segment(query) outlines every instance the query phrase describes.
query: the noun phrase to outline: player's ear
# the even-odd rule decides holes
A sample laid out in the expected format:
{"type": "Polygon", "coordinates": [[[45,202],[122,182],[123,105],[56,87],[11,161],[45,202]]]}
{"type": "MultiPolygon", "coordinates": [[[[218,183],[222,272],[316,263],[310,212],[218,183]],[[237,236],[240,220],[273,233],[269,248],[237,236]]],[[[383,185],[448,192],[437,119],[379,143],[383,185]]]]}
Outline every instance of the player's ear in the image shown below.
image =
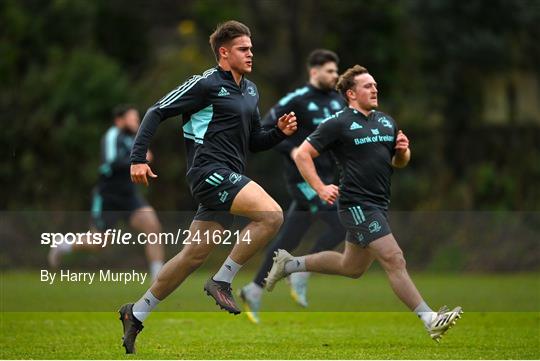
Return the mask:
{"type": "Polygon", "coordinates": [[[226,46],[222,46],[219,48],[219,52],[220,58],[222,58],[227,59],[228,57],[229,50],[226,46]]]}
{"type": "Polygon", "coordinates": [[[114,125],[119,128],[122,128],[123,126],[123,122],[124,124],[122,117],[115,117],[113,120],[114,125]]]}
{"type": "Polygon", "coordinates": [[[348,89],[346,92],[346,94],[349,99],[353,99],[354,101],[355,97],[355,94],[353,90],[352,89],[348,89]]]}

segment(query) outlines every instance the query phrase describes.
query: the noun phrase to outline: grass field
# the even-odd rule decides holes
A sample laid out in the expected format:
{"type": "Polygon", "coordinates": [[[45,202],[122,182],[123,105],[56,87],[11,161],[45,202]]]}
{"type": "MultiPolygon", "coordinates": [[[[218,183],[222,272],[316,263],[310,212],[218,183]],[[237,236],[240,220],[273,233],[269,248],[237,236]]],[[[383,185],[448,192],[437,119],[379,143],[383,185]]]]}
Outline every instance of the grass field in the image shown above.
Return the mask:
{"type": "MultiPolygon", "coordinates": [[[[464,307],[465,315],[438,345],[432,341],[414,315],[404,309],[391,293],[383,274],[374,272],[359,280],[322,276],[312,277],[310,285],[310,308],[303,310],[291,304],[285,284],[280,284],[274,292],[265,296],[263,308],[273,312],[263,312],[261,325],[252,325],[244,315],[234,316],[215,311],[215,306],[202,292],[202,286],[209,273],[203,270],[188,280],[181,289],[160,305],[161,312],[155,312],[145,323],[145,328],[139,337],[137,358],[150,359],[370,359],[406,358],[413,359],[540,359],[540,278],[538,274],[494,276],[480,275],[414,274],[414,278],[430,304],[437,308],[444,302],[452,306],[459,304],[464,307]]],[[[90,286],[84,284],[41,286],[38,271],[21,273],[3,273],[1,281],[1,297],[0,358],[59,359],[128,359],[120,345],[121,327],[115,311],[120,303],[133,299],[146,289],[146,285],[99,284],[90,286]],[[71,312],[52,312],[63,309],[71,312]]],[[[243,272],[235,282],[236,288],[248,281],[249,272],[243,272]]]]}

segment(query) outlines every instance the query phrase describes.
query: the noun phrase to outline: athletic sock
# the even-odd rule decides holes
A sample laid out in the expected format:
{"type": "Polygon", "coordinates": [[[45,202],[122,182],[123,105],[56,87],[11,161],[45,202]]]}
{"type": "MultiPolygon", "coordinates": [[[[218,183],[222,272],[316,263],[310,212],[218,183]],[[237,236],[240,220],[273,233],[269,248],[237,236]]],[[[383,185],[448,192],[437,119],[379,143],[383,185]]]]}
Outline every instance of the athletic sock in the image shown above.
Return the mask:
{"type": "Polygon", "coordinates": [[[309,272],[295,272],[294,275],[295,279],[300,281],[307,282],[307,279],[310,277],[311,273],[309,272]]]}
{"type": "Polygon", "coordinates": [[[133,314],[135,318],[142,322],[146,319],[151,311],[159,304],[160,300],[153,295],[149,289],[143,296],[143,297],[136,302],[133,307],[133,314]]]}
{"type": "Polygon", "coordinates": [[[263,289],[261,286],[253,282],[251,282],[242,289],[247,293],[249,297],[254,298],[260,299],[262,295],[263,289]]]}
{"type": "Polygon", "coordinates": [[[217,273],[213,277],[213,281],[219,281],[228,283],[232,283],[233,279],[242,266],[234,261],[229,257],[227,258],[217,273]]]}
{"type": "Polygon", "coordinates": [[[296,272],[302,272],[306,271],[305,260],[305,256],[300,256],[302,257],[293,257],[293,259],[289,261],[285,264],[285,271],[289,274],[296,272]]]}
{"type": "Polygon", "coordinates": [[[151,280],[154,281],[157,277],[160,271],[163,266],[163,262],[161,261],[152,261],[150,264],[150,268],[151,280]]]}
{"type": "Polygon", "coordinates": [[[425,326],[427,326],[431,323],[433,319],[436,314],[426,303],[427,302],[423,301],[412,311],[415,312],[417,316],[421,319],[425,326]]]}

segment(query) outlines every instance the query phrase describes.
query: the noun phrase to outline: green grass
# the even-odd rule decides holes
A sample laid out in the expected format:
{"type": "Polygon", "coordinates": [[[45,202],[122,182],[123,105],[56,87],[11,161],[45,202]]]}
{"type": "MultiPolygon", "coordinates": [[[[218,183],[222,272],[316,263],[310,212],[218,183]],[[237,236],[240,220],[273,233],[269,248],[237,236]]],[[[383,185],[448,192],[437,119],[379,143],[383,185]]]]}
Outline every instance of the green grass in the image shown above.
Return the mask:
{"type": "MultiPolygon", "coordinates": [[[[202,285],[209,273],[204,270],[193,275],[183,287],[160,305],[159,309],[168,312],[155,312],[145,323],[145,328],[139,337],[137,358],[150,359],[440,359],[540,359],[540,282],[537,274],[496,276],[482,275],[414,274],[414,279],[433,308],[447,302],[451,306],[459,304],[465,308],[465,315],[438,345],[430,340],[420,322],[397,301],[391,292],[383,274],[374,272],[359,280],[327,276],[312,277],[310,285],[310,308],[302,311],[291,304],[285,284],[281,284],[274,292],[265,296],[263,308],[274,311],[261,314],[262,324],[253,326],[244,315],[236,316],[214,311],[216,306],[202,293],[202,285]]],[[[148,286],[142,285],[125,286],[112,284],[39,286],[39,272],[2,274],[1,297],[0,358],[59,359],[127,359],[120,345],[121,327],[114,311],[120,303],[136,298],[148,286]],[[66,308],[73,312],[50,312],[66,308]]],[[[243,272],[235,284],[237,288],[248,280],[249,272],[243,272]]]]}

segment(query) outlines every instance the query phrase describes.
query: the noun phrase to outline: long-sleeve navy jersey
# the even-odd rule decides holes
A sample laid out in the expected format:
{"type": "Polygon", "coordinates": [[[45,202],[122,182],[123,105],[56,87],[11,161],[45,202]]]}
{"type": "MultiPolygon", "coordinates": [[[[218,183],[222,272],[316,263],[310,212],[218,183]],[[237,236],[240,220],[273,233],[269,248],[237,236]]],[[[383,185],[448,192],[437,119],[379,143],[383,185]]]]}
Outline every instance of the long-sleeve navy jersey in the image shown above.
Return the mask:
{"type": "Polygon", "coordinates": [[[207,70],[201,75],[195,75],[165,96],[147,111],[137,134],[131,155],[131,163],[146,163],[145,155],[152,137],[161,121],[168,118],[182,114],[184,137],[186,141],[188,168],[202,168],[209,165],[225,167],[242,175],[245,171],[248,150],[255,152],[270,149],[286,137],[277,127],[267,130],[263,130],[260,123],[260,114],[258,109],[259,93],[254,83],[243,77],[239,86],[235,81],[230,71],[225,71],[218,66],[207,70]]]}
{"type": "Polygon", "coordinates": [[[134,135],[122,130],[115,126],[111,126],[101,140],[101,164],[99,169],[100,175],[98,186],[101,192],[105,193],[116,194],[120,193],[125,194],[135,191],[135,187],[130,178],[130,153],[134,139],[134,135]]]}
{"type": "MultiPolygon", "coordinates": [[[[345,102],[341,95],[333,90],[327,91],[319,89],[309,84],[308,84],[284,96],[277,104],[275,104],[265,116],[262,123],[264,127],[275,126],[279,117],[288,112],[294,111],[296,115],[298,127],[296,132],[285,140],[276,146],[275,149],[284,155],[285,173],[285,177],[290,186],[304,181],[295,164],[289,155],[292,149],[301,145],[308,135],[312,133],[322,121],[341,109],[345,106],[345,102]]],[[[321,155],[314,160],[317,171],[324,183],[332,183],[335,179],[336,168],[334,161],[329,153],[321,154],[321,155]]]]}

